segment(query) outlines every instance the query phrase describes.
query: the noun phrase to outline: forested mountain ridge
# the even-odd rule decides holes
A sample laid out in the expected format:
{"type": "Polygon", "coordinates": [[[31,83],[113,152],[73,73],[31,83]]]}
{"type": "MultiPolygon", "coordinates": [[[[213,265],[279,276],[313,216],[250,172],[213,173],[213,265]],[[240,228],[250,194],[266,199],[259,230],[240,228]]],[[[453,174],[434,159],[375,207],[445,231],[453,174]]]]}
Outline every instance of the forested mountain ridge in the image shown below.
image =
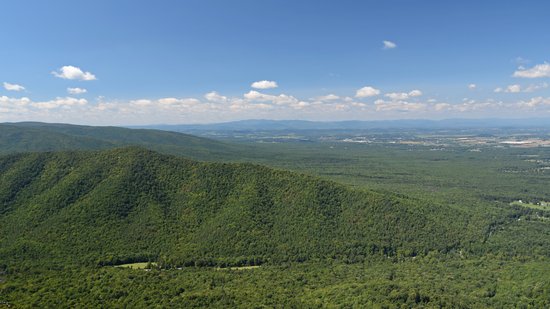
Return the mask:
{"type": "Polygon", "coordinates": [[[131,129],[119,127],[86,126],[33,122],[21,122],[19,123],[0,123],[0,154],[28,152],[78,150],[99,150],[136,145],[165,153],[184,155],[201,160],[217,160],[234,157],[248,150],[246,146],[238,146],[209,139],[181,133],[149,129],[131,129]]]}
{"type": "Polygon", "coordinates": [[[206,163],[160,154],[136,147],[102,151],[16,154],[0,157],[0,254],[0,259],[7,263],[39,261],[93,265],[113,264],[131,261],[158,261],[171,266],[246,265],[268,262],[303,261],[320,258],[332,258],[350,262],[362,261],[369,256],[407,256],[424,255],[431,251],[445,252],[462,249],[466,245],[481,239],[483,231],[470,223],[467,214],[456,210],[405,198],[349,189],[342,185],[308,176],[249,164],[206,163]]]}

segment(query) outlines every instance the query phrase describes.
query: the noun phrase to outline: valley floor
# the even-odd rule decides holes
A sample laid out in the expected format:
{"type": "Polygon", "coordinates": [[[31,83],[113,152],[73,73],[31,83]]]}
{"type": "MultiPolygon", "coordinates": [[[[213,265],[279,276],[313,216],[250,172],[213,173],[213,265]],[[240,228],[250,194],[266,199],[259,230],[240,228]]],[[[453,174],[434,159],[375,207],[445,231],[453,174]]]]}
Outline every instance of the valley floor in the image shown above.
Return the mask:
{"type": "Polygon", "coordinates": [[[335,308],[355,308],[360,307],[383,308],[487,308],[547,308],[550,304],[550,261],[544,258],[526,262],[519,259],[503,259],[492,256],[477,258],[443,257],[427,256],[423,258],[400,260],[380,260],[357,264],[346,264],[330,262],[313,262],[261,267],[252,269],[219,271],[215,268],[184,268],[180,270],[151,270],[105,267],[93,269],[84,268],[78,269],[21,271],[5,276],[6,281],[0,284],[0,307],[28,307],[39,306],[43,308],[80,307],[138,308],[143,307],[177,307],[184,308],[199,307],[222,308],[234,307],[335,308]]]}

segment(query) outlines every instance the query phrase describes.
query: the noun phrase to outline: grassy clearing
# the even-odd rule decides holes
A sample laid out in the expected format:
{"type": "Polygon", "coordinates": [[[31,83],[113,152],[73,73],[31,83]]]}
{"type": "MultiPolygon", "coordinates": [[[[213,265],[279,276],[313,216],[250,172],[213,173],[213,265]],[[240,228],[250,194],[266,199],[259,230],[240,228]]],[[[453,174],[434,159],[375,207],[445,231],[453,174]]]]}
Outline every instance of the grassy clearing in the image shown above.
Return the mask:
{"type": "MultiPolygon", "coordinates": [[[[138,262],[140,263],[135,263],[123,264],[114,266],[114,267],[118,268],[137,269],[142,269],[140,270],[149,269],[151,268],[148,268],[149,263],[147,262],[138,262]]],[[[257,266],[252,266],[230,267],[217,267],[214,269],[223,271],[226,270],[234,270],[239,271],[260,268],[260,266],[255,265],[257,266]]],[[[156,267],[157,263],[152,262],[149,266],[156,267]]],[[[181,270],[183,268],[177,268],[177,270],[181,270]]]]}
{"type": "Polygon", "coordinates": [[[215,269],[219,270],[236,270],[240,271],[243,270],[247,270],[259,268],[261,267],[257,265],[255,266],[250,266],[232,267],[228,267],[221,268],[219,267],[215,269]]]}
{"type": "Polygon", "coordinates": [[[149,264],[152,266],[156,266],[156,263],[140,262],[138,263],[134,263],[124,264],[113,266],[119,268],[140,269],[148,269],[149,264]]]}
{"type": "Polygon", "coordinates": [[[550,207],[548,203],[545,203],[545,206],[531,203],[522,202],[518,201],[513,201],[515,202],[510,203],[510,205],[513,205],[525,207],[540,210],[550,210],[550,207]]]}

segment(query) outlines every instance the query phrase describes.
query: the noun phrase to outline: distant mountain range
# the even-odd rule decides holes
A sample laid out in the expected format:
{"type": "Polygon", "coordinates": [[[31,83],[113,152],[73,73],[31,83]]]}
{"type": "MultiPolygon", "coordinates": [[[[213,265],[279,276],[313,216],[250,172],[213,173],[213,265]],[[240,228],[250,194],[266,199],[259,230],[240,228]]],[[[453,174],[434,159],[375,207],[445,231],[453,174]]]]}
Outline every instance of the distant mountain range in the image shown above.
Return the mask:
{"type": "Polygon", "coordinates": [[[217,160],[238,157],[243,153],[253,153],[244,145],[235,145],[200,137],[180,133],[149,129],[133,129],[117,127],[82,126],[76,125],[33,122],[21,122],[19,123],[0,123],[0,154],[23,152],[54,151],[67,150],[93,150],[108,149],[133,145],[155,150],[160,152],[181,155],[201,160],[217,160]]]}
{"type": "Polygon", "coordinates": [[[141,128],[165,130],[169,131],[184,132],[225,131],[270,131],[301,130],[354,130],[377,129],[442,129],[465,128],[550,128],[550,119],[540,118],[534,119],[461,119],[427,120],[418,119],[408,120],[391,120],[369,121],[341,121],[329,122],[298,120],[272,120],[256,119],[219,123],[205,124],[157,125],[135,126],[131,128],[141,128]]]}

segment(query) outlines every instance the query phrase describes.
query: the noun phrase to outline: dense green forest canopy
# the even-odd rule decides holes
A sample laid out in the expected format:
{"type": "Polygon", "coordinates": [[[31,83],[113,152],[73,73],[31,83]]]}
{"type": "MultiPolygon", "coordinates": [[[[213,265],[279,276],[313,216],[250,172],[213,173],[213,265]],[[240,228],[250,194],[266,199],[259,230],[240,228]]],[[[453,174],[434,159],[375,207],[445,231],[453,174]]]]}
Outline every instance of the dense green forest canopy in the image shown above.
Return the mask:
{"type": "Polygon", "coordinates": [[[312,143],[236,144],[162,131],[26,123],[0,125],[0,227],[0,305],[55,307],[93,306],[126,307],[174,306],[187,307],[283,306],[288,307],[501,307],[512,306],[540,308],[550,305],[550,212],[542,208],[525,207],[513,201],[548,201],[548,176],[541,168],[550,157],[546,149],[485,149],[475,153],[460,147],[435,152],[430,147],[398,145],[355,145],[327,142],[312,143]],[[149,271],[116,268],[112,266],[135,262],[150,262],[160,268],[149,271]],[[245,162],[253,162],[276,167],[272,168],[245,162]],[[261,266],[235,270],[242,266],[261,266]]]}
{"type": "Polygon", "coordinates": [[[163,259],[169,266],[273,263],[328,258],[353,262],[362,261],[369,256],[407,256],[426,255],[431,251],[444,252],[463,250],[473,250],[471,244],[483,241],[490,222],[462,211],[409,198],[349,189],[342,185],[308,176],[247,164],[204,163],[160,154],[139,148],[125,148],[99,152],[68,152],[21,154],[6,156],[0,159],[1,234],[5,236],[1,241],[0,255],[4,261],[60,261],[92,265],[163,259]]]}

